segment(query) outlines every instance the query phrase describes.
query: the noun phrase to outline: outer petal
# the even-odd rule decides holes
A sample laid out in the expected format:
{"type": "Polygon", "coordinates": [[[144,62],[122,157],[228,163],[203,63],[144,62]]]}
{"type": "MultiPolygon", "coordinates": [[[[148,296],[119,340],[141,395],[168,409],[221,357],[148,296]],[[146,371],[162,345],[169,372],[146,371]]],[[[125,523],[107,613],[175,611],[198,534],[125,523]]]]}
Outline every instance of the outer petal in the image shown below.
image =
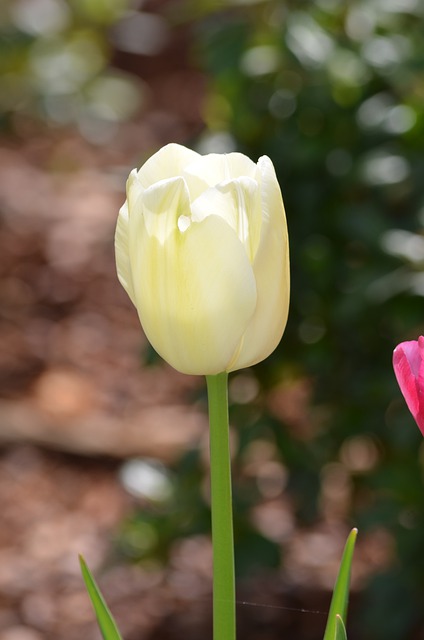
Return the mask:
{"type": "Polygon", "coordinates": [[[418,394],[420,402],[420,420],[419,425],[424,434],[424,337],[420,336],[418,339],[418,344],[420,359],[420,363],[418,372],[417,376],[417,380],[418,394]]]}
{"type": "Polygon", "coordinates": [[[246,331],[240,351],[228,369],[235,370],[253,365],[267,357],[277,346],[282,336],[288,316],[290,285],[288,236],[285,213],[281,193],[272,163],[267,157],[261,157],[258,163],[258,171],[261,181],[261,198],[262,216],[261,239],[254,261],[253,266],[256,281],[258,299],[255,313],[246,331]]]}
{"type": "Polygon", "coordinates": [[[424,343],[424,338],[420,336],[419,341],[410,341],[404,342],[397,346],[393,354],[393,365],[396,378],[407,405],[417,424],[424,435],[424,361],[423,355],[424,343]]]}
{"type": "Polygon", "coordinates": [[[158,181],[182,175],[184,167],[201,157],[199,154],[179,144],[172,143],[163,147],[146,161],[140,169],[138,173],[138,179],[143,187],[146,188],[158,181]]]}
{"type": "Polygon", "coordinates": [[[130,173],[126,183],[126,187],[127,201],[129,210],[133,210],[137,205],[139,198],[143,195],[144,189],[138,177],[138,173],[136,169],[133,169],[130,173]]]}
{"type": "Polygon", "coordinates": [[[134,305],[136,304],[135,300],[129,255],[129,215],[127,202],[125,202],[119,212],[117,225],[115,235],[115,253],[118,278],[134,305]]]}
{"type": "Polygon", "coordinates": [[[407,341],[400,344],[395,351],[402,350],[403,354],[407,361],[410,371],[411,376],[417,378],[419,374],[420,368],[422,361],[422,355],[418,341],[414,340],[412,341],[407,341]]]}
{"type": "Polygon", "coordinates": [[[117,225],[115,235],[115,252],[118,278],[134,305],[135,303],[134,290],[133,285],[129,255],[129,220],[130,210],[136,210],[138,202],[144,191],[142,186],[138,179],[137,170],[133,169],[129,175],[126,184],[127,200],[121,208],[119,212],[117,225]]]}
{"type": "Polygon", "coordinates": [[[162,244],[162,233],[153,234],[147,230],[146,222],[148,214],[136,216],[134,224],[131,217],[131,237],[137,237],[137,243],[132,243],[130,253],[137,305],[141,322],[147,337],[159,354],[175,368],[183,373],[194,374],[215,374],[225,370],[235,351],[254,311],[256,303],[256,287],[252,269],[242,245],[229,225],[217,216],[211,216],[198,223],[194,222],[182,233],[178,227],[178,217],[188,205],[188,194],[183,184],[179,192],[177,205],[170,209],[165,207],[167,196],[156,200],[155,211],[174,220],[173,231],[169,221],[166,239],[162,244]]]}

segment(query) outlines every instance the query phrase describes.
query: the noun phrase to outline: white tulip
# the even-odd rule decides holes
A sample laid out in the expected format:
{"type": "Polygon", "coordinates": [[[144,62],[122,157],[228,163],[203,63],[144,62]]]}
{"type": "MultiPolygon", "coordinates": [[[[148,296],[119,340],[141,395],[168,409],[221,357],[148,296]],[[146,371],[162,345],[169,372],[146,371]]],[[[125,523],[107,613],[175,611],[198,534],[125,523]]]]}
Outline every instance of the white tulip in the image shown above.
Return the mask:
{"type": "Polygon", "coordinates": [[[139,170],[132,170],[127,182],[127,200],[120,210],[115,239],[118,278],[137,309],[143,330],[156,351],[177,370],[189,374],[212,375],[248,367],[266,358],[279,343],[287,320],[289,301],[289,259],[287,226],[282,198],[272,162],[264,155],[256,164],[241,153],[201,155],[180,145],[170,143],[153,155],[139,170]]]}

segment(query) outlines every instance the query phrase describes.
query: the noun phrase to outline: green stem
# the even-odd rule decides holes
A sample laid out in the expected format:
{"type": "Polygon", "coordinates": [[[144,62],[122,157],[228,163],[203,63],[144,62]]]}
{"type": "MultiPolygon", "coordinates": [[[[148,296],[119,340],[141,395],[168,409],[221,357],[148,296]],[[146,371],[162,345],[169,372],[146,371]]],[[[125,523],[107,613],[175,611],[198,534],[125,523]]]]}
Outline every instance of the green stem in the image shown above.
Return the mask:
{"type": "Polygon", "coordinates": [[[208,393],[210,433],[211,505],[212,521],[213,567],[213,640],[235,640],[235,596],[234,553],[232,507],[231,478],[231,467],[229,443],[228,400],[227,384],[228,373],[223,373],[206,377],[208,393]]]}

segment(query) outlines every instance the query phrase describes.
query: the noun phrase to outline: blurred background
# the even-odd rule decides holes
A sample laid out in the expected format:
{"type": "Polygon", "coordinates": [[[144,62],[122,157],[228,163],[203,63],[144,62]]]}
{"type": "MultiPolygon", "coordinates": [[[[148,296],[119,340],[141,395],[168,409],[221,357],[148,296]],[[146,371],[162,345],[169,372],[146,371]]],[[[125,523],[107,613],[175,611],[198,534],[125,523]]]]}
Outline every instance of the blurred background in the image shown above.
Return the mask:
{"type": "Polygon", "coordinates": [[[275,163],[286,205],[291,242],[292,288],[290,319],[280,347],[266,362],[230,377],[239,634],[245,640],[322,639],[329,601],[344,541],[352,526],[360,528],[353,574],[349,637],[376,640],[424,639],[424,451],[422,438],[398,390],[390,363],[395,344],[424,333],[424,144],[424,5],[418,0],[319,0],[315,3],[266,0],[3,0],[0,7],[0,252],[1,256],[0,445],[0,624],[2,640],[94,640],[100,637],[79,573],[77,554],[82,553],[97,577],[126,640],[173,640],[212,637],[206,399],[203,379],[176,374],[153,353],[142,334],[136,314],[115,276],[113,234],[128,172],[164,144],[175,140],[201,152],[240,150],[255,160],[266,153],[275,163]]]}

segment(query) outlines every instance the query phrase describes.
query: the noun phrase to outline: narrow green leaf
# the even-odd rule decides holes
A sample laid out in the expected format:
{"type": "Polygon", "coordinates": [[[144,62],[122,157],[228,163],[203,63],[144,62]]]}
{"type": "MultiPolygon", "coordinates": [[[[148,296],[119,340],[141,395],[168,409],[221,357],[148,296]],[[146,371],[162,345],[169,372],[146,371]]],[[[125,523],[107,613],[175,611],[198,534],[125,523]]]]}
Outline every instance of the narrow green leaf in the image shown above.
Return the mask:
{"type": "Polygon", "coordinates": [[[337,620],[336,616],[339,616],[344,629],[347,614],[352,558],[357,535],[357,529],[353,529],[348,538],[344,550],[337,578],[334,589],[324,637],[324,640],[331,640],[344,638],[342,635],[337,635],[337,620]]]}
{"type": "Polygon", "coordinates": [[[82,556],[79,556],[80,564],[83,578],[91,601],[97,618],[98,624],[104,640],[122,640],[121,636],[111,613],[95,581],[82,556]]]}
{"type": "Polygon", "coordinates": [[[336,615],[335,626],[335,640],[347,640],[347,636],[345,627],[342,619],[340,615],[336,615]]]}

